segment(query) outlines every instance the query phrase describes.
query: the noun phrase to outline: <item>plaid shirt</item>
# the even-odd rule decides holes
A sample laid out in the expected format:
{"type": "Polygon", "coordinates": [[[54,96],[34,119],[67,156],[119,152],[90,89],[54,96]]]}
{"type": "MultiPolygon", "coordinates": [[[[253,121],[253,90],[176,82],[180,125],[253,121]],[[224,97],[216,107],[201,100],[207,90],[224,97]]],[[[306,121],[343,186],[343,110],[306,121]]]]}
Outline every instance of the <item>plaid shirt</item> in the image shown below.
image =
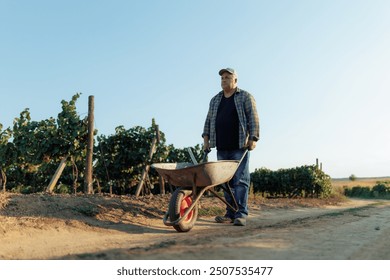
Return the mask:
{"type": "MultiPolygon", "coordinates": [[[[258,112],[257,114],[256,104],[255,100],[252,95],[244,90],[237,88],[234,98],[235,103],[239,119],[240,126],[239,131],[239,147],[246,148],[248,139],[256,141],[259,140],[260,134],[258,112]]],[[[208,113],[206,119],[203,132],[202,137],[208,136],[210,141],[210,147],[213,148],[216,146],[216,121],[218,109],[220,103],[223,95],[223,90],[211,99],[208,113]]]]}

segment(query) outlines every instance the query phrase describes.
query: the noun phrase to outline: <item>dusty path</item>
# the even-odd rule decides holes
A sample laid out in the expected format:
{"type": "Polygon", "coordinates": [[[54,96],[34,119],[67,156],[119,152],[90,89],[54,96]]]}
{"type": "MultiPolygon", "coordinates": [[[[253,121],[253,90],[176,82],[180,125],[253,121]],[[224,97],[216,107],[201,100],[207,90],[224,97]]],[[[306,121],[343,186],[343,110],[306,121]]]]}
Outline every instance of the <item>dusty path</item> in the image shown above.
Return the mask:
{"type": "MultiPolygon", "coordinates": [[[[161,215],[163,209],[151,208],[150,204],[146,201],[143,207],[148,209],[150,215],[146,218],[138,213],[134,214],[135,205],[130,205],[128,201],[110,200],[110,205],[94,204],[104,210],[100,214],[80,215],[80,209],[70,204],[72,200],[65,200],[68,206],[59,205],[59,199],[35,196],[29,203],[47,208],[46,201],[52,199],[51,205],[57,205],[58,214],[53,214],[53,209],[43,214],[41,209],[37,206],[32,211],[25,203],[26,197],[10,197],[10,203],[0,211],[0,259],[305,259],[390,259],[390,201],[351,200],[340,205],[316,208],[308,207],[286,208],[252,207],[247,227],[237,227],[213,223],[213,217],[200,217],[193,229],[187,233],[179,233],[162,224],[161,215]],[[133,212],[127,210],[131,208],[133,212]]],[[[95,208],[82,208],[83,214],[87,210],[93,212],[95,208]]]]}
{"type": "Polygon", "coordinates": [[[351,203],[347,208],[317,209],[276,209],[253,213],[249,219],[249,225],[244,228],[227,225],[218,225],[213,223],[212,218],[203,219],[196,225],[196,229],[186,234],[166,234],[162,241],[158,237],[152,245],[146,247],[130,246],[133,248],[106,251],[104,257],[111,257],[115,259],[299,259],[342,259],[390,259],[390,202],[371,203],[367,201],[351,203]]]}

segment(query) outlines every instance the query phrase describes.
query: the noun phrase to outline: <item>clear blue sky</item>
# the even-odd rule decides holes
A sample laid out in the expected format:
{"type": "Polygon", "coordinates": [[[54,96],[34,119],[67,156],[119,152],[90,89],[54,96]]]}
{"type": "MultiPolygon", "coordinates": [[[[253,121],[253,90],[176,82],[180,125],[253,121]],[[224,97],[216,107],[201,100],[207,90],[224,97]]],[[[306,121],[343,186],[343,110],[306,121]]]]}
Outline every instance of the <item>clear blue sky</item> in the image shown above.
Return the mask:
{"type": "Polygon", "coordinates": [[[232,67],[238,71],[238,86],[253,94],[257,102],[261,123],[261,138],[255,151],[251,152],[251,169],[266,167],[273,170],[311,164],[318,158],[326,173],[336,178],[354,174],[358,177],[390,176],[390,35],[390,1],[329,0],[325,1],[229,1],[84,1],[0,0],[0,94],[1,98],[0,123],[7,128],[24,108],[30,108],[32,119],[36,121],[56,116],[61,110],[61,99],[69,100],[77,91],[82,93],[77,108],[82,116],[87,113],[88,95],[95,95],[95,125],[100,134],[112,135],[116,126],[123,125],[128,128],[138,125],[149,127],[153,117],[166,135],[167,143],[180,148],[202,143],[201,134],[210,99],[220,90],[219,68],[232,67]]]}

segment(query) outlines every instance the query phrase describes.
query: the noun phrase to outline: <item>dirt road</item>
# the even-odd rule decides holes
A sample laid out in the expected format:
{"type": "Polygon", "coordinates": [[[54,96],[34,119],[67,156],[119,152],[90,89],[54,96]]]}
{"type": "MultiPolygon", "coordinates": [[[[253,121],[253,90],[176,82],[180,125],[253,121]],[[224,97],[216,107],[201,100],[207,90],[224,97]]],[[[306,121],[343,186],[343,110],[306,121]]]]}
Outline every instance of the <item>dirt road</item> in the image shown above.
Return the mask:
{"type": "Polygon", "coordinates": [[[215,224],[212,217],[202,215],[189,233],[178,233],[171,228],[163,225],[161,218],[167,204],[167,197],[157,197],[140,200],[117,198],[58,197],[42,195],[8,195],[0,200],[0,259],[200,259],[277,259],[322,260],[333,259],[337,260],[356,259],[390,259],[390,201],[366,200],[349,200],[337,205],[322,205],[318,207],[289,207],[252,204],[247,227],[236,227],[229,224],[215,224]]]}

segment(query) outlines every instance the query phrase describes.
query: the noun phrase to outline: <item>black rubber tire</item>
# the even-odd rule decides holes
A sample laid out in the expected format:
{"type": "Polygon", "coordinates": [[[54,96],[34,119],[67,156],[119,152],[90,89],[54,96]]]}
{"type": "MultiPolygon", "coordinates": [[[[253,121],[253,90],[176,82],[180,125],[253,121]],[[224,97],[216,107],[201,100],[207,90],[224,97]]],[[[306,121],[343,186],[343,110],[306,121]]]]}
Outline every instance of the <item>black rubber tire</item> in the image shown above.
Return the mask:
{"type": "MultiPolygon", "coordinates": [[[[192,203],[192,191],[187,189],[178,188],[172,195],[169,205],[169,217],[172,222],[180,218],[192,203]]],[[[183,220],[179,223],[177,225],[173,225],[176,231],[181,232],[187,232],[192,229],[196,222],[198,214],[198,205],[195,205],[192,211],[188,214],[187,218],[183,220]]]]}

